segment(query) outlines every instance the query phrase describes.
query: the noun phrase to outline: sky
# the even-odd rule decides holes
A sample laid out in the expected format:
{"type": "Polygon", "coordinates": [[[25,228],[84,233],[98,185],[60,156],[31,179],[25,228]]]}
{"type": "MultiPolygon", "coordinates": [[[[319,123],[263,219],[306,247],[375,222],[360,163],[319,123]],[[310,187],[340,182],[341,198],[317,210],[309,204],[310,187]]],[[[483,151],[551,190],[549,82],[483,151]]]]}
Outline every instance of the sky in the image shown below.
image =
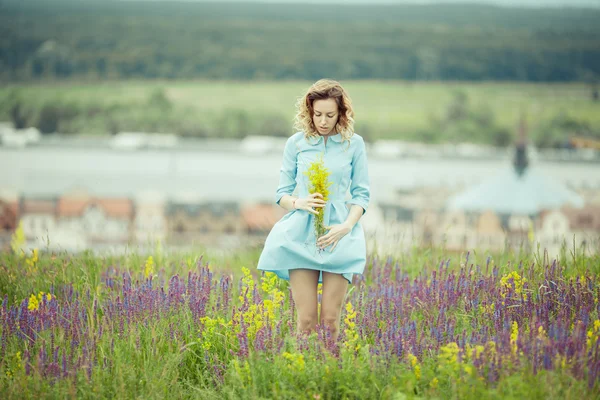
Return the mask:
{"type": "MultiPolygon", "coordinates": [[[[600,0],[228,0],[226,1],[245,2],[257,2],[280,3],[347,3],[362,4],[366,3],[397,4],[420,4],[443,3],[466,3],[489,4],[508,6],[546,7],[545,6],[555,7],[572,6],[600,7],[600,0]]],[[[208,1],[206,0],[184,0],[187,1],[208,1]]],[[[172,1],[182,1],[180,0],[169,0],[172,1]]]]}

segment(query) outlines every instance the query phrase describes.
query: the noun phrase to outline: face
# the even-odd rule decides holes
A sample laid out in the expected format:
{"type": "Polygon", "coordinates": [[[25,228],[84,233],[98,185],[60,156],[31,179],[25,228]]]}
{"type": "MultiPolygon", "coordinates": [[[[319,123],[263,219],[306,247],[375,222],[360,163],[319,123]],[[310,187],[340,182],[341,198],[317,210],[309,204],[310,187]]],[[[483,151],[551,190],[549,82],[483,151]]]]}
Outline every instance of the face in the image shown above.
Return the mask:
{"type": "Polygon", "coordinates": [[[327,99],[317,100],[313,101],[313,122],[319,134],[325,136],[332,133],[338,120],[338,106],[336,102],[332,97],[327,99]]]}

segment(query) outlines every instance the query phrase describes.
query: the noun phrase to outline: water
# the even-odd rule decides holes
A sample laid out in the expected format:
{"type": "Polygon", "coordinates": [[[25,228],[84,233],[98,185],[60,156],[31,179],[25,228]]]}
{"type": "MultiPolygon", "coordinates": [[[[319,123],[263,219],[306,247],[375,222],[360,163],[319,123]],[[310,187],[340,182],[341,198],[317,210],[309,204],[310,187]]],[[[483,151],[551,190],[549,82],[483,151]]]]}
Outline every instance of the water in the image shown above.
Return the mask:
{"type": "MultiPolygon", "coordinates": [[[[0,189],[12,189],[25,196],[55,196],[73,189],[82,188],[97,196],[135,197],[141,192],[149,190],[163,192],[168,199],[183,196],[198,199],[249,202],[262,200],[272,201],[277,187],[282,155],[277,153],[255,156],[241,154],[233,151],[176,149],[169,150],[116,151],[106,148],[80,148],[33,147],[22,149],[0,148],[0,189]]],[[[507,168],[511,168],[510,160],[492,159],[485,160],[447,159],[424,160],[415,158],[397,159],[380,159],[369,156],[369,170],[373,202],[391,200],[398,189],[409,189],[419,186],[448,186],[452,188],[469,187],[507,168]]],[[[540,162],[532,163],[534,168],[539,168],[545,175],[575,187],[600,188],[600,163],[554,162],[540,162]]]]}

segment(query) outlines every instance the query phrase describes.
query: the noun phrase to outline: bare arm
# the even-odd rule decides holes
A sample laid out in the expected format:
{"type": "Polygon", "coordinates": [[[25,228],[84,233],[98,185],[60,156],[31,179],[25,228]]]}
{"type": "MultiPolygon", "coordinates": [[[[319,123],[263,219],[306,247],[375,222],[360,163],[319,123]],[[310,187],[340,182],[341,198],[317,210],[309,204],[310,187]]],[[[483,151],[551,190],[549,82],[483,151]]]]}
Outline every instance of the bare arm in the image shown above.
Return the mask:
{"type": "Polygon", "coordinates": [[[289,195],[285,195],[279,200],[279,205],[283,208],[288,211],[290,211],[294,209],[293,204],[297,197],[296,197],[289,195]]]}
{"type": "Polygon", "coordinates": [[[355,204],[352,204],[347,218],[344,224],[346,224],[350,230],[355,226],[364,213],[364,209],[360,206],[355,204]]]}
{"type": "Polygon", "coordinates": [[[319,193],[313,193],[308,196],[304,198],[300,198],[289,195],[285,195],[279,200],[279,205],[288,211],[296,209],[300,210],[304,210],[316,215],[318,214],[318,210],[315,210],[315,207],[320,208],[325,207],[326,203],[323,199],[323,196],[319,193]]]}

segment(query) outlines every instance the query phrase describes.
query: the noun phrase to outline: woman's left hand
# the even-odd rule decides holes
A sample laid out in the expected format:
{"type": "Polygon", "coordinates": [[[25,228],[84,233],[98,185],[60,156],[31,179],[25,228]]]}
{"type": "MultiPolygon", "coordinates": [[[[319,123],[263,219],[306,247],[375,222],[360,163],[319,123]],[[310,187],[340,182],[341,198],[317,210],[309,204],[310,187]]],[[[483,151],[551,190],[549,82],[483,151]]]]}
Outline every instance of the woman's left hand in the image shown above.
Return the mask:
{"type": "Polygon", "coordinates": [[[317,246],[323,249],[333,244],[331,251],[332,253],[340,239],[350,232],[352,228],[346,223],[336,225],[328,226],[324,227],[330,231],[328,233],[318,238],[317,242],[317,246]]]}

